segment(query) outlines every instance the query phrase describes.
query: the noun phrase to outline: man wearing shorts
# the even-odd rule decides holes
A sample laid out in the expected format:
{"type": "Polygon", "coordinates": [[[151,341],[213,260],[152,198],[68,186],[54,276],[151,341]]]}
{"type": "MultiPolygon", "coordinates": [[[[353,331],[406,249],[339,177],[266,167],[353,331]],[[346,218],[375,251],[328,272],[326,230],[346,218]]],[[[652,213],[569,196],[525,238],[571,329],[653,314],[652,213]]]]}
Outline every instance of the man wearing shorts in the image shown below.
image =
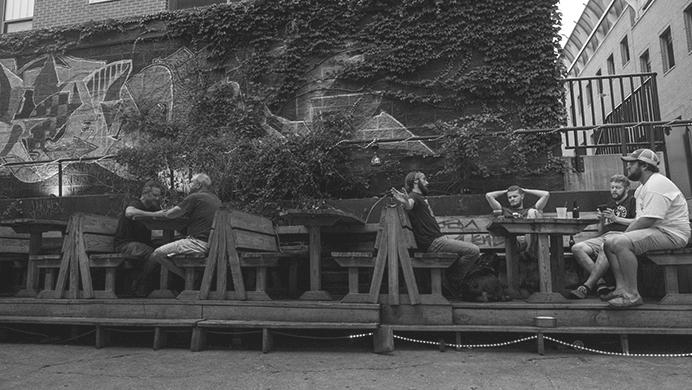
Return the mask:
{"type": "Polygon", "coordinates": [[[154,247],[152,243],[151,231],[139,221],[133,220],[133,217],[149,215],[160,210],[160,201],[162,193],[162,188],[156,181],[148,181],[143,187],[140,197],[129,202],[120,216],[114,239],[114,248],[116,252],[122,253],[124,257],[131,259],[136,259],[141,261],[140,268],[136,271],[138,275],[131,287],[133,294],[137,288],[140,280],[139,276],[152,266],[148,264],[150,255],[154,252],[154,247]]]}
{"type": "Polygon", "coordinates": [[[659,158],[654,151],[647,149],[639,149],[622,159],[627,162],[628,179],[642,183],[635,192],[636,206],[636,219],[628,227],[624,233],[607,237],[604,246],[604,250],[616,280],[616,288],[608,302],[612,308],[625,308],[640,305],[644,303],[637,288],[637,256],[651,250],[674,249],[684,247],[690,238],[690,227],[688,207],[684,196],[675,184],[659,172],[659,158]]]}
{"type": "Polygon", "coordinates": [[[625,231],[628,225],[635,220],[636,212],[636,203],[634,197],[629,196],[630,181],[623,175],[619,174],[611,177],[610,182],[610,190],[611,200],[605,205],[598,208],[598,216],[601,221],[599,236],[574,244],[572,250],[575,259],[580,266],[589,273],[589,277],[584,283],[568,293],[568,299],[585,299],[595,287],[599,297],[604,297],[613,290],[612,281],[608,285],[603,278],[608,269],[608,261],[602,249],[603,244],[608,236],[625,231]]]}
{"type": "MultiPolygon", "coordinates": [[[[163,210],[146,214],[150,216],[174,219],[184,217],[188,218],[186,237],[163,245],[155,249],[150,257],[150,264],[158,263],[179,276],[184,277],[183,271],[172,262],[169,257],[181,254],[205,254],[208,249],[208,240],[216,211],[220,208],[221,202],[217,196],[211,192],[211,180],[208,175],[201,173],[193,176],[190,183],[190,194],[179,204],[167,210],[163,210]]],[[[140,275],[140,281],[144,279],[153,268],[149,268],[140,275]]]]}

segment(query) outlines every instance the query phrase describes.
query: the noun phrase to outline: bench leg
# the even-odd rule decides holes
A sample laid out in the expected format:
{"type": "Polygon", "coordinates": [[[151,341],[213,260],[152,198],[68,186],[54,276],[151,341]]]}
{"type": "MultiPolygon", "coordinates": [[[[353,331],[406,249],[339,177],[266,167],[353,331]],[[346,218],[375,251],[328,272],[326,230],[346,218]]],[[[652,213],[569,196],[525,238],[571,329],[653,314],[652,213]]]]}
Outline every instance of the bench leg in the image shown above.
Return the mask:
{"type": "Polygon", "coordinates": [[[192,328],[192,333],[190,349],[193,352],[198,352],[203,350],[206,345],[206,329],[205,329],[196,326],[192,328]]]}
{"type": "Polygon", "coordinates": [[[620,341],[621,345],[622,353],[629,354],[630,352],[628,335],[626,334],[621,334],[620,337],[620,341]]]}
{"type": "Polygon", "coordinates": [[[543,333],[538,332],[540,333],[537,334],[537,350],[538,354],[543,355],[545,354],[545,348],[544,337],[543,333]]]}
{"type": "Polygon", "coordinates": [[[288,285],[288,290],[289,296],[293,298],[298,296],[298,284],[297,280],[298,270],[298,264],[295,260],[289,264],[288,285]]]}
{"type": "Polygon", "coordinates": [[[165,331],[162,327],[155,327],[154,332],[153,350],[158,350],[163,348],[166,346],[167,340],[167,335],[165,331]]]}
{"type": "Polygon", "coordinates": [[[349,294],[358,294],[359,292],[359,273],[358,275],[359,269],[356,267],[350,267],[352,268],[348,268],[348,276],[349,290],[349,294]]]}
{"type": "Polygon", "coordinates": [[[169,271],[166,267],[162,266],[160,274],[160,286],[158,290],[154,290],[149,294],[148,298],[175,298],[176,294],[172,291],[168,289],[169,271]]]}
{"type": "Polygon", "coordinates": [[[44,279],[44,290],[53,290],[54,288],[55,279],[56,273],[56,269],[49,268],[51,269],[46,269],[46,271],[44,279]]]}
{"type": "Polygon", "coordinates": [[[109,334],[107,330],[102,326],[96,325],[95,347],[99,349],[106,347],[109,343],[109,334]]]}
{"type": "Polygon", "coordinates": [[[266,328],[262,328],[262,351],[263,353],[267,353],[271,351],[273,347],[273,336],[271,333],[270,329],[266,328]]]}
{"type": "Polygon", "coordinates": [[[105,269],[105,287],[104,289],[105,295],[113,298],[117,298],[115,291],[116,272],[116,268],[109,267],[105,269]]]}
{"type": "Polygon", "coordinates": [[[390,326],[382,325],[373,332],[373,342],[374,352],[379,354],[383,354],[390,353],[394,351],[394,341],[393,328],[390,326]]]}
{"type": "Polygon", "coordinates": [[[195,272],[195,268],[190,267],[184,269],[185,277],[185,290],[194,290],[195,272]]]}
{"type": "Polygon", "coordinates": [[[256,284],[255,291],[246,291],[248,301],[249,300],[271,300],[271,298],[267,295],[266,291],[267,271],[267,267],[256,267],[256,284]]]}

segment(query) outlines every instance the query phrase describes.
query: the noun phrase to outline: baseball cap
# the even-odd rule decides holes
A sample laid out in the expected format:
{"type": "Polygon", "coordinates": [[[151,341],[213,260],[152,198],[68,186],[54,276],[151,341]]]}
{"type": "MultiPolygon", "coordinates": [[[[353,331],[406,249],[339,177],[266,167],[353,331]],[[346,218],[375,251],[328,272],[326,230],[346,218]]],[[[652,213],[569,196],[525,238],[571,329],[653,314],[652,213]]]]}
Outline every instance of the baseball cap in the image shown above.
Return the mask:
{"type": "Polygon", "coordinates": [[[639,149],[626,156],[621,156],[622,161],[639,161],[656,166],[660,165],[659,164],[660,160],[657,154],[653,151],[649,149],[639,149]]]}

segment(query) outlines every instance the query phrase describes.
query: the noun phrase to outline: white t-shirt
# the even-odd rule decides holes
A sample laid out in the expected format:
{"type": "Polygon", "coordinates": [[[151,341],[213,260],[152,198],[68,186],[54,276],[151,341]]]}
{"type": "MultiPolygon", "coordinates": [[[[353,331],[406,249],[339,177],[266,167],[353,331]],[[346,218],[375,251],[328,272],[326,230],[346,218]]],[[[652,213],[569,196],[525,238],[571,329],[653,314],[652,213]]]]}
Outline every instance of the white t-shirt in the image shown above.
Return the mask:
{"type": "Polygon", "coordinates": [[[636,189],[635,194],[637,210],[636,218],[649,217],[657,220],[652,227],[657,228],[665,232],[685,240],[690,239],[690,224],[688,207],[684,196],[675,184],[665,176],[659,173],[654,173],[645,184],[641,185],[636,189]]]}

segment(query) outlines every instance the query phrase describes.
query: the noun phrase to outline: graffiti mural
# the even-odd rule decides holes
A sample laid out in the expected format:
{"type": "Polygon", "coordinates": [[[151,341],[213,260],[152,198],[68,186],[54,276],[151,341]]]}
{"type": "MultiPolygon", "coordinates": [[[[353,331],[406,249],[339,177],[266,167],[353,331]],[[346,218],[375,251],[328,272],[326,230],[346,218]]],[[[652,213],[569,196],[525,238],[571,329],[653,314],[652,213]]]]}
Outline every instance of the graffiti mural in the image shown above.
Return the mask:
{"type": "MultiPolygon", "coordinates": [[[[128,131],[127,117],[131,114],[156,110],[169,119],[186,114],[185,110],[173,110],[176,102],[189,100],[189,86],[197,81],[191,73],[198,56],[184,47],[165,58],[157,59],[134,75],[132,59],[110,62],[47,54],[18,67],[13,59],[0,59],[0,163],[55,161],[59,159],[77,159],[87,157],[99,157],[114,154],[121,148],[136,142],[137,132],[128,131]]],[[[46,180],[57,173],[57,164],[38,164],[19,168],[5,167],[10,173],[23,182],[31,183],[46,180]]],[[[117,174],[126,175],[125,171],[111,161],[102,160],[100,164],[117,174]]]]}
{"type": "MultiPolygon", "coordinates": [[[[206,53],[192,51],[184,47],[163,58],[156,59],[136,72],[131,58],[111,62],[51,54],[42,55],[20,66],[15,59],[0,59],[0,173],[9,174],[26,183],[42,182],[57,174],[59,164],[47,163],[62,159],[75,159],[113,155],[119,150],[137,143],[138,133],[128,121],[131,116],[153,113],[173,121],[183,120],[187,117],[193,97],[204,83],[198,71],[205,64],[206,53]],[[6,166],[2,164],[32,162],[38,164],[6,166]]],[[[343,62],[363,60],[359,56],[343,58],[335,56],[305,75],[310,82],[297,95],[293,106],[297,108],[292,120],[274,114],[266,107],[263,125],[268,135],[279,136],[309,131],[311,121],[327,112],[339,110],[350,112],[356,123],[355,139],[364,140],[402,139],[406,141],[384,144],[385,149],[402,149],[429,156],[434,152],[423,142],[405,140],[415,136],[405,125],[388,113],[379,93],[347,93],[334,86],[333,71],[343,67],[343,62]]],[[[127,172],[110,158],[96,162],[117,175],[128,177],[127,172]]],[[[224,81],[240,86],[231,79],[244,79],[242,72],[228,71],[224,81]]]]}

